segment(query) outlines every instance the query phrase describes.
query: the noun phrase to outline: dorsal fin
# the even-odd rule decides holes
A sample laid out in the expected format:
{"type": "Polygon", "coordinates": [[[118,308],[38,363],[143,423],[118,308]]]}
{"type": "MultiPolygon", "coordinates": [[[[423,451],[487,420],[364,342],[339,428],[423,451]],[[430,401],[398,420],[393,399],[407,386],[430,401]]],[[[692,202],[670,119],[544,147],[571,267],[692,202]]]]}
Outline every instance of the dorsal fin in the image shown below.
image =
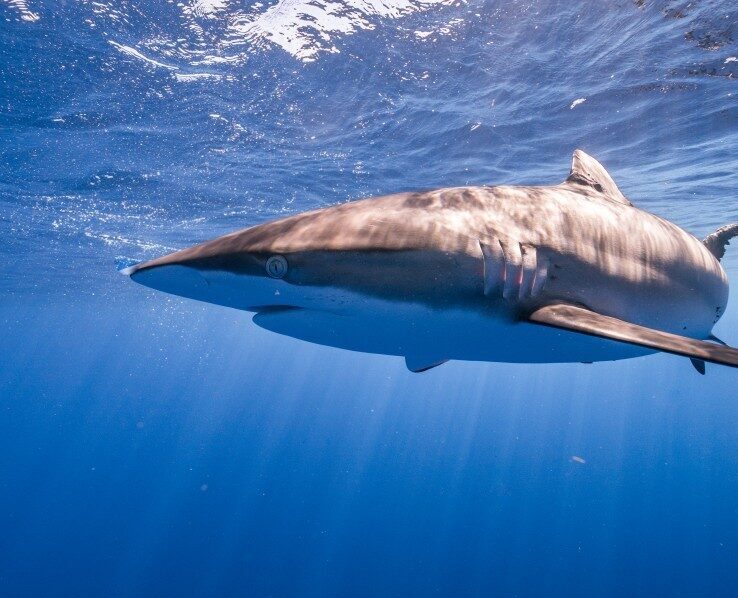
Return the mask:
{"type": "Polygon", "coordinates": [[[566,181],[567,183],[583,185],[590,187],[597,191],[602,193],[612,200],[625,205],[632,206],[632,204],[620,191],[613,179],[602,165],[596,160],[581,150],[577,149],[573,154],[571,172],[566,181]]]}

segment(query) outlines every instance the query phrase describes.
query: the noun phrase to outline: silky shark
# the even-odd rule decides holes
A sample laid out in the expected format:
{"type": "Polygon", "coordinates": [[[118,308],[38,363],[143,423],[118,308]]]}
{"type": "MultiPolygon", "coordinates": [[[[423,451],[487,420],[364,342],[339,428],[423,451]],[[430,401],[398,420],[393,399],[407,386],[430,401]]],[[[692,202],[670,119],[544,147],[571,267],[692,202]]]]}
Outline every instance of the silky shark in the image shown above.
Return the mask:
{"type": "Polygon", "coordinates": [[[738,367],[738,352],[712,336],[712,327],[723,314],[728,298],[728,279],[719,261],[730,239],[738,235],[738,223],[723,227],[702,241],[666,220],[632,206],[600,163],[577,149],[569,177],[561,184],[546,186],[474,186],[395,194],[344,203],[255,226],[121,270],[136,282],[172,294],[256,313],[252,321],[265,329],[319,344],[364,352],[403,356],[410,371],[423,371],[450,360],[539,363],[617,360],[662,351],[689,357],[697,370],[704,374],[706,361],[738,367]]]}

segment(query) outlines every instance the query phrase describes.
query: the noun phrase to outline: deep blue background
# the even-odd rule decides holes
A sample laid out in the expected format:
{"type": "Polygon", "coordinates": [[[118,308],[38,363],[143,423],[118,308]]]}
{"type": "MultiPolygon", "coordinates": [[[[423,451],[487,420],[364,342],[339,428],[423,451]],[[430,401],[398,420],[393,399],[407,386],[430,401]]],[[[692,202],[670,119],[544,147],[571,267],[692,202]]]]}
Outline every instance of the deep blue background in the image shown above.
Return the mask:
{"type": "MultiPolygon", "coordinates": [[[[117,258],[145,259],[284,214],[378,193],[470,183],[553,183],[567,176],[571,152],[579,146],[602,160],[633,202],[702,236],[738,215],[738,11],[732,2],[447,2],[264,2],[56,2],[0,0],[0,593],[4,596],[186,596],[733,595],[738,581],[738,373],[714,365],[700,378],[685,359],[662,355],[611,364],[538,366],[452,362],[422,375],[409,374],[399,358],[353,354],[278,337],[254,327],[247,314],[155,294],[115,274],[117,258]]],[[[733,299],[715,332],[738,346],[738,303],[733,299]]],[[[738,253],[729,251],[724,261],[729,276],[738,281],[738,253]]]]}

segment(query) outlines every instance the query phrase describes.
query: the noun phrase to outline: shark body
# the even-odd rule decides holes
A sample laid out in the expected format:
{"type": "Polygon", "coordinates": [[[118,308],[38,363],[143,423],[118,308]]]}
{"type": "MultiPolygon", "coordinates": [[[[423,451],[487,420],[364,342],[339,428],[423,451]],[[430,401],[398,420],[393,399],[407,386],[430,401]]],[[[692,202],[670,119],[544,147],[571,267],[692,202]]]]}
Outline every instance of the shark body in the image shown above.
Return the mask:
{"type": "Polygon", "coordinates": [[[712,328],[723,313],[728,299],[728,279],[719,261],[730,238],[738,233],[737,224],[722,228],[702,242],[674,224],[631,205],[599,162],[578,149],[574,154],[571,173],[563,184],[548,186],[488,186],[452,188],[371,198],[307,212],[243,230],[123,270],[138,283],[181,296],[255,312],[254,322],[264,328],[311,342],[358,351],[404,356],[409,369],[420,372],[450,359],[507,362],[588,362],[635,357],[659,350],[689,356],[698,370],[704,373],[704,360],[738,366],[737,350],[710,341],[712,328]]]}

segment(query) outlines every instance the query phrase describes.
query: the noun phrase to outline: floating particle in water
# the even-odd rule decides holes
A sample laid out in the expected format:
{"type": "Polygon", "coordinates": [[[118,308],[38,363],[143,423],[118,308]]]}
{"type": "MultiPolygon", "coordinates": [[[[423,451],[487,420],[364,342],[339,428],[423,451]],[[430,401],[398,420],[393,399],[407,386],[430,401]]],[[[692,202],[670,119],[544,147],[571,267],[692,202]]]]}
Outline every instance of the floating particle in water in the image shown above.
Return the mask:
{"type": "Polygon", "coordinates": [[[579,456],[575,455],[571,456],[571,461],[574,462],[582,464],[584,464],[586,463],[585,459],[579,456]]]}
{"type": "Polygon", "coordinates": [[[585,102],[586,100],[586,98],[577,98],[579,99],[575,99],[570,106],[570,109],[574,109],[577,106],[585,102]]]}

